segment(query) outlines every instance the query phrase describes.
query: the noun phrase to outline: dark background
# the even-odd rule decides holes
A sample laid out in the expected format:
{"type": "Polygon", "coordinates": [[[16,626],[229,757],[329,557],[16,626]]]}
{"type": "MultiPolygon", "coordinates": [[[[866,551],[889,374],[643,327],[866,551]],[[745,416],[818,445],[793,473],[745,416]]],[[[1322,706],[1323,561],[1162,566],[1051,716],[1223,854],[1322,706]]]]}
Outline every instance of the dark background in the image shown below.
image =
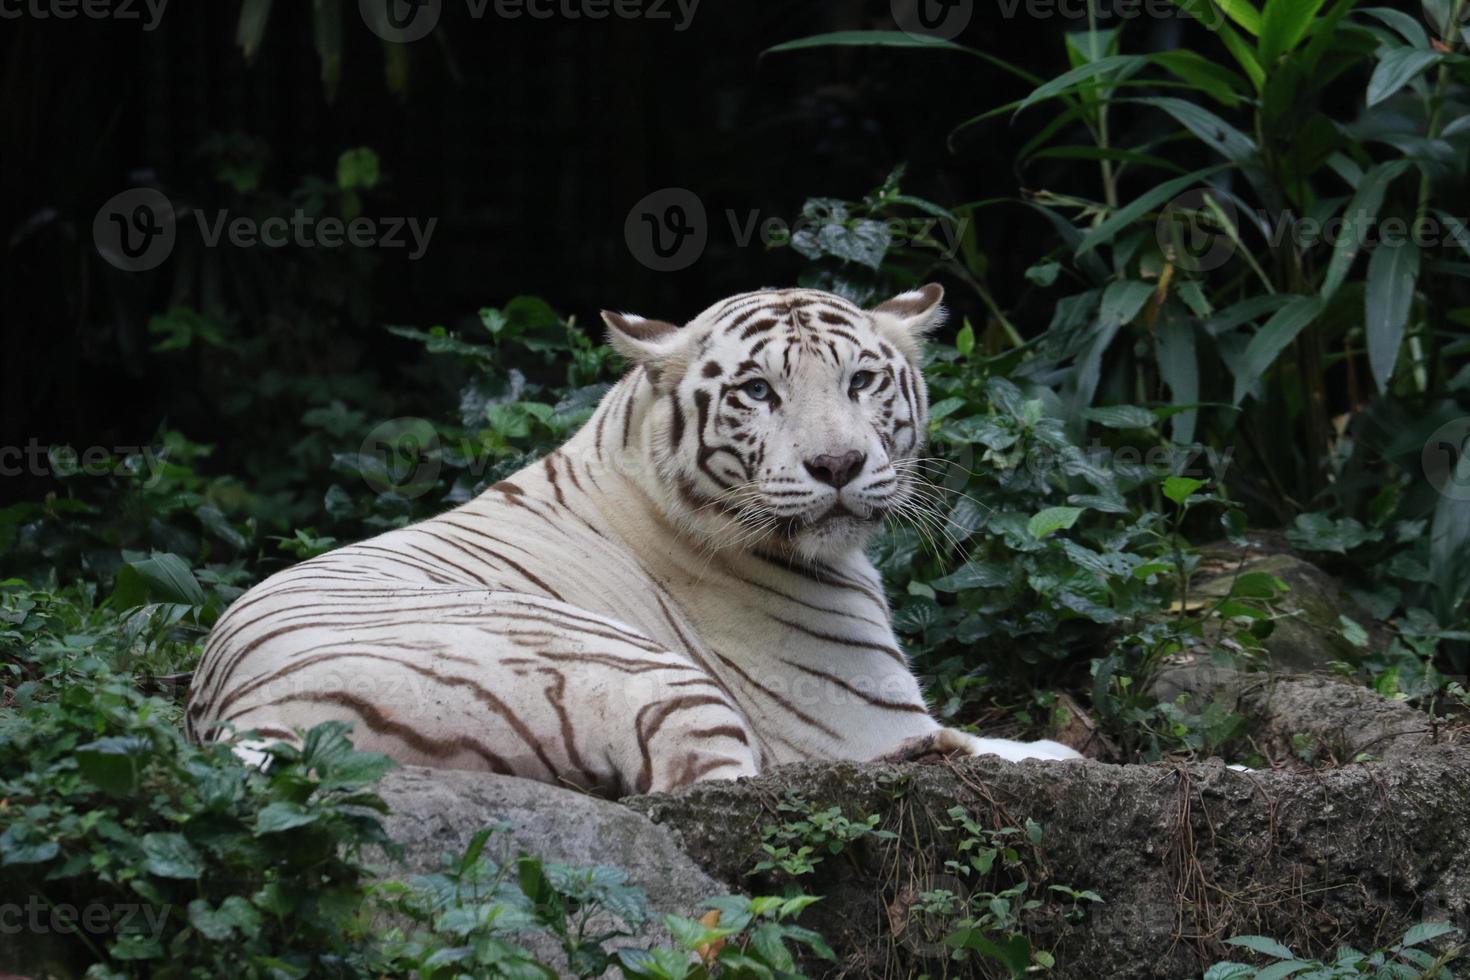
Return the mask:
{"type": "MultiPolygon", "coordinates": [[[[522,294],[538,294],[585,325],[604,306],[679,321],[732,291],[792,283],[803,261],[790,250],[736,245],[725,211],[795,219],[808,196],[861,197],[898,164],[908,164],[904,190],[948,205],[1017,193],[1046,173],[1012,171],[1013,149],[1038,123],[1002,117],[949,136],[956,123],[1025,94],[1029,86],[967,54],[849,48],[761,55],[770,45],[829,30],[895,27],[888,2],[702,1],[684,32],[672,3],[668,19],[472,19],[463,0],[448,0],[437,32],[396,52],[369,31],[351,1],[342,4],[342,64],[333,94],[312,41],[312,4],[276,2],[258,52],[248,62],[236,41],[239,3],[173,0],[151,33],[138,20],[6,18],[0,116],[0,226],[5,231],[0,310],[4,320],[4,444],[131,445],[148,442],[164,420],[204,440],[214,425],[208,398],[188,399],[188,388],[207,384],[199,357],[151,355],[147,319],[175,305],[226,311],[243,336],[280,337],[273,356],[291,361],[290,334],[298,316],[335,318],[354,367],[376,371],[387,385],[416,348],[382,330],[384,323],[461,326],[477,309],[522,294]],[[218,168],[235,155],[263,161],[262,185],[284,195],[310,174],[331,180],[340,152],[361,145],[379,153],[386,181],[370,195],[369,215],[438,218],[428,253],[412,263],[402,250],[376,250],[370,273],[337,281],[294,254],[197,259],[181,248],[157,271],[126,274],[101,261],[92,242],[92,221],[103,201],[132,186],[157,186],[178,206],[228,206],[218,168]],[[676,185],[694,190],[709,209],[710,243],[699,262],[680,272],[655,273],[634,260],[622,229],[631,205],[653,190],[676,185]]],[[[960,40],[1050,77],[1066,67],[1061,35],[1087,26],[1075,17],[1006,16],[996,0],[980,0],[960,40]]],[[[990,285],[1004,306],[1016,300],[1023,270],[1047,248],[1047,230],[1026,208],[1009,206],[981,211],[980,243],[992,260],[990,285]]],[[[1139,20],[1128,28],[1130,51],[1170,45],[1186,24],[1169,20],[1139,20]]],[[[981,315],[972,293],[954,292],[958,314],[981,315]]],[[[32,489],[24,479],[4,481],[6,496],[32,489]]],[[[337,370],[330,358],[296,370],[337,370]]]]}

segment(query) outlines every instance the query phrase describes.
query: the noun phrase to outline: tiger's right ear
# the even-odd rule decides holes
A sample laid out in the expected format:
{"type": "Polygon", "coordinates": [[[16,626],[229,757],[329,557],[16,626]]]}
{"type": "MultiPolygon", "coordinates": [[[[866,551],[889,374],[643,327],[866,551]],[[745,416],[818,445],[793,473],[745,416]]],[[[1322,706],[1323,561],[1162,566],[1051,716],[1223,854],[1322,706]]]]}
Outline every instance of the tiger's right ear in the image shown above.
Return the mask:
{"type": "Polygon", "coordinates": [[[637,315],[603,311],[601,315],[609,329],[608,336],[609,342],[614,349],[633,364],[653,368],[661,367],[682,344],[678,326],[662,321],[646,319],[637,315]]]}

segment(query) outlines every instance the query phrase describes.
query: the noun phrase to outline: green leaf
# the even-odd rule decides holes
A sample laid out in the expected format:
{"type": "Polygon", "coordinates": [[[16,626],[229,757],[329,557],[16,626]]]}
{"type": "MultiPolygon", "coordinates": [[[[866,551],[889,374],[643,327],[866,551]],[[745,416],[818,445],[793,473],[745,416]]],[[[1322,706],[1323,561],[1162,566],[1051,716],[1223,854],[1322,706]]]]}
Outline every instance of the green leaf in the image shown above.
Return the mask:
{"type": "Polygon", "coordinates": [[[1411,167],[1409,160],[1399,160],[1375,166],[1365,173],[1359,182],[1355,193],[1346,210],[1321,293],[1323,299],[1330,300],[1342,286],[1353,263],[1360,251],[1369,230],[1377,218],[1388,186],[1411,167]]]}
{"type": "Polygon", "coordinates": [[[1128,100],[1142,104],[1152,106],[1166,112],[1187,129],[1199,140],[1232,162],[1239,164],[1249,160],[1258,154],[1256,144],[1251,138],[1216,114],[1190,101],[1171,97],[1151,97],[1128,100]]]}
{"type": "Polygon", "coordinates": [[[237,25],[236,42],[241,49],[246,61],[251,61],[259,47],[268,21],[272,0],[244,0],[237,25]]]}
{"type": "Polygon", "coordinates": [[[1193,494],[1206,485],[1205,481],[1178,476],[1170,476],[1162,483],[1162,492],[1165,497],[1177,504],[1182,505],[1193,494]]]}
{"type": "Polygon", "coordinates": [[[1410,947],[1419,945],[1447,935],[1458,933],[1460,929],[1451,924],[1443,922],[1424,922],[1415,925],[1408,929],[1400,942],[1399,947],[1410,947]]]}
{"type": "MultiPolygon", "coordinates": [[[[1228,17],[1253,36],[1261,36],[1263,23],[1261,12],[1248,0],[1216,0],[1217,5],[1228,17]]],[[[1284,0],[1284,2],[1299,2],[1299,0],[1284,0]]],[[[1274,0],[1267,0],[1269,6],[1274,0]]]]}
{"type": "Polygon", "coordinates": [[[1130,323],[1141,311],[1155,291],[1155,287],[1149,283],[1129,280],[1111,283],[1104,292],[1099,309],[1099,318],[1103,323],[1116,326],[1130,323]]]}
{"type": "Polygon", "coordinates": [[[1383,7],[1363,8],[1360,13],[1373,17],[1397,32],[1408,42],[1416,48],[1425,49],[1430,48],[1430,42],[1422,24],[1416,17],[1399,10],[1383,7]]]}
{"type": "Polygon", "coordinates": [[[204,872],[203,862],[193,847],[182,834],[154,832],[143,836],[142,847],[145,858],[144,867],[149,873],[159,877],[179,879],[194,879],[204,872]]]}
{"type": "Polygon", "coordinates": [[[119,573],[111,602],[117,608],[130,608],[150,601],[179,604],[189,606],[202,606],[206,600],[206,595],[187,562],[177,555],[170,553],[156,553],[149,558],[128,563],[119,573]]]}
{"type": "Polygon", "coordinates": [[[1236,577],[1231,583],[1230,596],[1251,599],[1273,599],[1289,591],[1289,587],[1285,581],[1274,575],[1264,572],[1246,572],[1236,577]]]}
{"type": "Polygon", "coordinates": [[[1028,534],[1039,540],[1057,531],[1071,528],[1083,512],[1084,508],[1067,506],[1060,506],[1047,508],[1034,515],[1027,524],[1028,534]]]}
{"type": "Polygon", "coordinates": [[[975,344],[975,339],[973,327],[967,320],[956,336],[955,346],[962,356],[968,356],[973,351],[975,344]]]}
{"type": "MultiPolygon", "coordinates": [[[[1200,386],[1197,340],[1193,323],[1181,317],[1166,315],[1161,320],[1156,329],[1157,362],[1160,379],[1169,389],[1172,405],[1176,407],[1194,406],[1199,402],[1200,386]]],[[[1175,442],[1188,443],[1193,441],[1199,413],[1198,408],[1188,407],[1174,415],[1170,424],[1170,434],[1175,442]]]]}
{"type": "Polygon", "coordinates": [[[995,588],[1007,586],[1014,578],[1014,567],[1008,563],[977,560],[971,560],[949,575],[933,581],[929,584],[936,590],[953,593],[975,588],[995,588]]]}
{"type": "Polygon", "coordinates": [[[1191,84],[1217,101],[1228,106],[1236,106],[1251,88],[1249,81],[1222,65],[1191,50],[1181,48],[1172,51],[1158,52],[1153,55],[1154,62],[1177,77],[1191,84]]]}
{"type": "Polygon", "coordinates": [[[1082,415],[1089,420],[1111,429],[1150,429],[1156,424],[1157,418],[1154,413],[1145,408],[1129,405],[1089,407],[1082,415]]]}
{"type": "Polygon", "coordinates": [[[1309,325],[1322,313],[1326,305],[1323,297],[1301,296],[1293,300],[1271,317],[1263,327],[1251,338],[1236,368],[1233,404],[1239,405],[1255,384],[1275,362],[1280,353],[1309,325]]]}
{"type": "Polygon", "coordinates": [[[1042,80],[1035,74],[985,52],[936,37],[899,31],[870,31],[853,30],[826,33],[781,43],[765,50],[762,55],[826,47],[874,47],[934,49],[965,53],[981,59],[987,63],[1033,84],[1040,84],[1042,80]]]}
{"type": "Polygon", "coordinates": [[[137,736],[112,736],[96,740],[75,749],[75,759],[82,775],[107,793],[120,796],[131,792],[136,785],[141,763],[146,760],[152,744],[148,739],[137,736]]]}
{"type": "Polygon", "coordinates": [[[307,810],[300,804],[288,801],[276,801],[263,808],[257,816],[254,828],[256,834],[276,833],[315,822],[320,818],[320,813],[307,810]]]}
{"type": "Polygon", "coordinates": [[[1325,0],[1267,0],[1259,31],[1259,48],[1261,60],[1268,67],[1276,62],[1278,58],[1294,50],[1306,35],[1325,0]]]}
{"type": "Polygon", "coordinates": [[[1295,954],[1288,948],[1279,942],[1264,936],[1247,935],[1236,937],[1226,940],[1227,944],[1243,947],[1262,954],[1280,959],[1295,959],[1295,954]]]}
{"type": "Polygon", "coordinates": [[[1065,95],[1089,82],[1102,78],[1104,81],[1121,79],[1147,65],[1149,60],[1146,56],[1134,55],[1115,55],[1081,65],[1040,85],[1021,101],[1016,109],[1018,113],[1039,102],[1065,95]]]}
{"type": "Polygon", "coordinates": [[[1411,310],[1420,269],[1420,250],[1415,242],[1381,243],[1370,256],[1365,296],[1367,346],[1371,371],[1380,391],[1386,392],[1395,368],[1411,310]]]}
{"type": "Polygon", "coordinates": [[[1096,248],[1111,241],[1120,232],[1151,212],[1180,194],[1202,182],[1208,177],[1226,168],[1229,164],[1222,164],[1199,170],[1164,183],[1117,210],[1112,215],[1083,237],[1076,250],[1076,256],[1080,258],[1091,253],[1096,248]]]}
{"type": "Polygon", "coordinates": [[[1367,106],[1372,107],[1389,98],[1427,69],[1443,60],[1443,55],[1436,51],[1402,47],[1383,53],[1370,79],[1367,92],[1367,106]]]}

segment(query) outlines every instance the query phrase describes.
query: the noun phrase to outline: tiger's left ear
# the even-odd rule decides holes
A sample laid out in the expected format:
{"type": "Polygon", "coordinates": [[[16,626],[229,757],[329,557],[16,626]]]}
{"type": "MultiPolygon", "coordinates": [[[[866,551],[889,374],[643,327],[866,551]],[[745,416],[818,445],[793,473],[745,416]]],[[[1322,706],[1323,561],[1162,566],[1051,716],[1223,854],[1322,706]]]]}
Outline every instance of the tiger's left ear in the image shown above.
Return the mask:
{"type": "Polygon", "coordinates": [[[608,341],[615,350],[634,365],[643,367],[657,387],[665,378],[682,376],[680,356],[685,346],[686,337],[676,325],[631,314],[603,311],[601,315],[608,328],[608,341]]]}
{"type": "Polygon", "coordinates": [[[917,360],[921,352],[923,339],[944,322],[947,315],[942,303],[944,293],[942,287],[934,282],[898,295],[882,303],[871,311],[879,332],[897,346],[912,360],[917,360]]]}

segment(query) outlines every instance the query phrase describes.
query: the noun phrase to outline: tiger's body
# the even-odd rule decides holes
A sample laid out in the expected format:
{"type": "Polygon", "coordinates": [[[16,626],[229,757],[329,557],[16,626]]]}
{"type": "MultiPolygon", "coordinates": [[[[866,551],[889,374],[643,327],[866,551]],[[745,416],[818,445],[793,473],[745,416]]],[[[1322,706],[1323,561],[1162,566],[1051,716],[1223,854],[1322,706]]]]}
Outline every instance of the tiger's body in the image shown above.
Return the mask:
{"type": "Polygon", "coordinates": [[[615,796],[753,774],[768,766],[807,759],[873,759],[924,747],[1056,759],[1076,757],[1061,745],[981,739],[940,726],[929,714],[891,626],[881,580],[861,548],[879,519],[909,502],[913,476],[903,465],[920,450],[928,406],[916,359],[920,336],[939,315],[937,286],[865,312],[828,293],[794,289],[745,294],[716,305],[683,328],[608,313],[614,345],[637,364],[603,399],[590,421],[561,448],[453,511],[296,565],[252,589],[229,609],[210,636],[187,711],[191,731],[203,736],[218,721],[274,739],[334,717],[354,723],[356,744],[408,763],[509,773],[615,796]]]}

